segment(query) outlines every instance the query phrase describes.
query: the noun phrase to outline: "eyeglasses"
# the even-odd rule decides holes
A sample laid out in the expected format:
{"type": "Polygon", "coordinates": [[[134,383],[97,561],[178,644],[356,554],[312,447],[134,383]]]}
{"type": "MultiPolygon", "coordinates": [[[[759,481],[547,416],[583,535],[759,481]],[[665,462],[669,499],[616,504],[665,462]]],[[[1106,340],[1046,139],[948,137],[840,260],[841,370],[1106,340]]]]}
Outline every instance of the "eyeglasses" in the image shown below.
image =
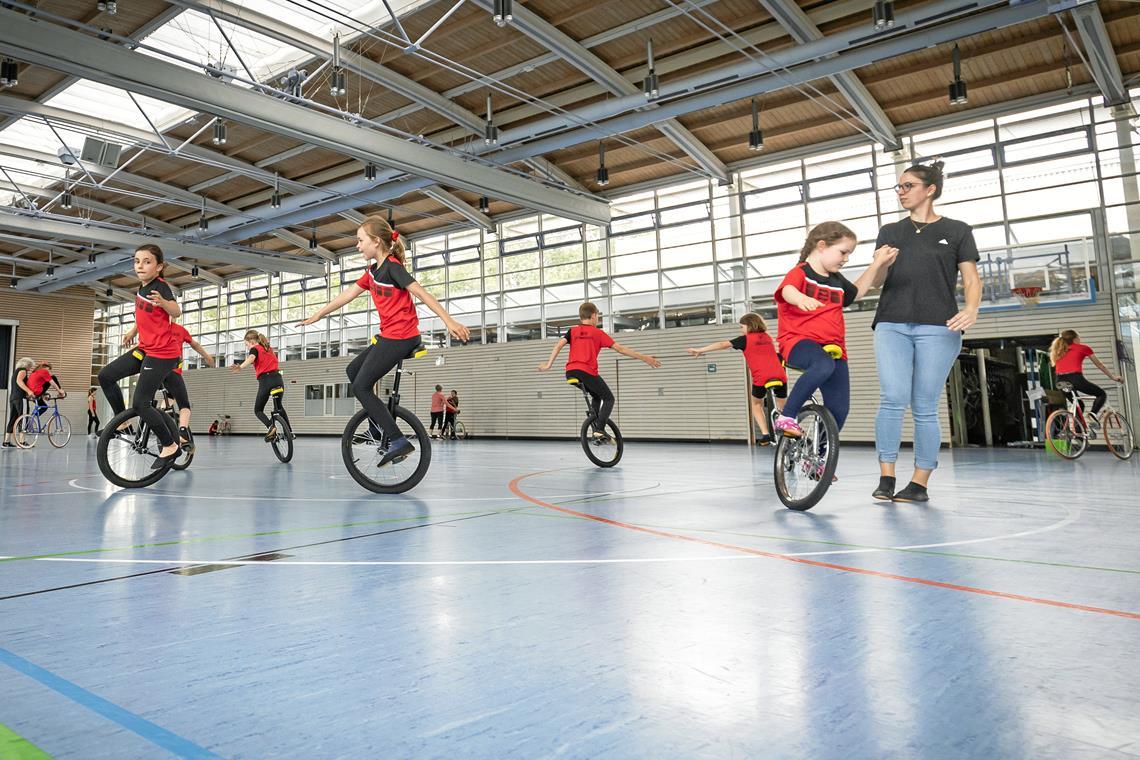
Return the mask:
{"type": "Polygon", "coordinates": [[[904,183],[894,185],[895,192],[908,192],[919,185],[917,184],[919,183],[908,182],[904,183]]]}

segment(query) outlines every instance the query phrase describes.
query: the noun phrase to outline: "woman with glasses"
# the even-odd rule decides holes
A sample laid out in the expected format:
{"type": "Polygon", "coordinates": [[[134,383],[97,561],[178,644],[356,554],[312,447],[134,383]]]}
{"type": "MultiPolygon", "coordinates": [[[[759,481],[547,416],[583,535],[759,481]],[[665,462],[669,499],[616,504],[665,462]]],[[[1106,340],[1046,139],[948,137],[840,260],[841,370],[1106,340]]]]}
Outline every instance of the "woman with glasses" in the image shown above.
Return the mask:
{"type": "Polygon", "coordinates": [[[938,215],[933,206],[943,192],[943,163],[937,160],[929,165],[912,165],[901,176],[895,188],[900,204],[909,216],[880,228],[875,249],[889,244],[900,252],[885,276],[873,324],[881,403],[876,418],[876,445],[880,467],[880,481],[872,496],[877,500],[904,502],[928,502],[927,483],[936,465],[941,439],[937,407],[950,371],[960,352],[963,332],[977,321],[982,289],[977,267],[979,253],[969,224],[938,215]],[[895,469],[900,447],[903,417],[909,404],[914,422],[915,469],[909,484],[896,493],[895,469]],[[965,305],[960,307],[955,297],[959,273],[964,283],[965,305]]]}

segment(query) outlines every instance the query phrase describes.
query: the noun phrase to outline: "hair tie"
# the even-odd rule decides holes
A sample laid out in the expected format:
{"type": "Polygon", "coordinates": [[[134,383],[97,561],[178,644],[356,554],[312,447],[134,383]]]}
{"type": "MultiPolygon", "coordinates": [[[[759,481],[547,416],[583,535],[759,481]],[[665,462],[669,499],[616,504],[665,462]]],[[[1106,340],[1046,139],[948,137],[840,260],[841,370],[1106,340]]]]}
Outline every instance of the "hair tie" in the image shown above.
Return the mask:
{"type": "Polygon", "coordinates": [[[399,234],[398,230],[394,230],[392,231],[391,240],[392,242],[396,242],[398,240],[399,234]]]}

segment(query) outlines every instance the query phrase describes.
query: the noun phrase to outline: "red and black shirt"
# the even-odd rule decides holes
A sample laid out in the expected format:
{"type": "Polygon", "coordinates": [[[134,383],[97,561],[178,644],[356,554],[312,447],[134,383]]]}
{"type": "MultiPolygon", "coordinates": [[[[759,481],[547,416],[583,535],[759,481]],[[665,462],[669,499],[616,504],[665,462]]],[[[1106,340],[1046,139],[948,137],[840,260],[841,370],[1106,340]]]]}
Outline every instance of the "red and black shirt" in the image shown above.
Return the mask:
{"type": "Polygon", "coordinates": [[[358,280],[356,284],[360,287],[369,291],[380,319],[380,335],[385,338],[399,340],[420,336],[417,311],[407,288],[416,281],[396,257],[389,256],[383,263],[370,266],[358,280]]]}
{"type": "MultiPolygon", "coordinates": [[[[193,339],[184,326],[173,322],[171,328],[179,342],[180,350],[182,345],[191,343],[193,339]]],[[[178,374],[182,374],[183,368],[183,362],[180,361],[174,372],[178,374]]]]}
{"type": "Polygon", "coordinates": [[[752,332],[734,338],[730,343],[734,349],[742,351],[751,375],[753,385],[762,387],[770,381],[777,380],[787,384],[787,376],[772,338],[765,332],[752,332]]]}
{"type": "Polygon", "coordinates": [[[594,326],[585,324],[579,324],[568,329],[564,337],[569,346],[569,353],[565,371],[579,370],[595,376],[599,375],[597,357],[601,349],[611,347],[614,343],[614,339],[602,330],[594,326]]]}
{"type": "MultiPolygon", "coordinates": [[[[1084,359],[1094,354],[1093,350],[1088,346],[1078,342],[1074,342],[1069,347],[1065,354],[1056,362],[1055,371],[1058,375],[1065,374],[1082,373],[1084,359]]],[[[29,386],[33,387],[29,382],[29,386]]]]}
{"type": "Polygon", "coordinates": [[[40,396],[49,388],[52,377],[50,370],[44,368],[40,368],[28,374],[25,381],[26,384],[36,396],[40,396]]]}
{"type": "Polygon", "coordinates": [[[838,273],[823,275],[818,273],[806,262],[802,262],[789,272],[777,288],[775,294],[777,304],[778,338],[780,350],[784,357],[788,357],[797,342],[807,339],[822,345],[837,344],[843,351],[843,359],[847,358],[845,343],[845,325],[842,309],[856,300],[857,290],[854,284],[838,273]],[[822,306],[813,311],[804,311],[786,301],[781,293],[788,284],[807,296],[820,302],[822,306]]]}
{"type": "Polygon", "coordinates": [[[172,329],[171,317],[166,311],[149,300],[150,294],[156,292],[167,300],[174,300],[173,292],[167,283],[161,278],[156,278],[139,288],[135,301],[135,318],[138,331],[139,347],[147,356],[159,359],[171,359],[180,357],[182,353],[182,344],[172,329]]]}
{"type": "Polygon", "coordinates": [[[278,371],[279,367],[278,360],[273,351],[258,344],[250,348],[249,355],[254,357],[254,364],[255,376],[259,378],[263,375],[272,372],[278,371]]]}

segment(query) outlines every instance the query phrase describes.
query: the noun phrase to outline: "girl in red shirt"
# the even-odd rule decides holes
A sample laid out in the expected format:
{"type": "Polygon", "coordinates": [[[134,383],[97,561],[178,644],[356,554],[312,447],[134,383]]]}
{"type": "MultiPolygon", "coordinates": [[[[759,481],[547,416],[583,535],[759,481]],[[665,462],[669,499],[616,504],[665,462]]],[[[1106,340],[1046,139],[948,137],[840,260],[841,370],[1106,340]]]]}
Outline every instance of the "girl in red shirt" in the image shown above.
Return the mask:
{"type": "Polygon", "coordinates": [[[886,245],[874,252],[873,262],[853,284],[839,273],[857,244],[856,234],[840,222],[824,222],[810,231],[800,256],[800,263],[787,274],[776,291],[779,347],[789,366],[803,372],[789,394],[783,413],[776,421],[776,430],[786,436],[799,437],[803,433],[795,419],[803,405],[818,388],[822,393],[825,406],[832,414],[841,430],[849,410],[849,377],[845,344],[845,325],[842,310],[863,296],[881,272],[893,262],[899,250],[886,245]]]}
{"type": "Polygon", "coordinates": [[[278,433],[270,418],[263,412],[269,399],[273,399],[275,413],[280,414],[291,429],[291,423],[282,405],[283,396],[285,389],[277,358],[271,347],[267,336],[255,330],[249,330],[243,337],[249,350],[246,358],[241,365],[232,365],[230,370],[236,373],[253,363],[258,386],[254,410],[256,416],[268,428],[264,439],[270,442],[278,433]]]}
{"type": "Polygon", "coordinates": [[[699,348],[687,348],[686,352],[695,357],[717,350],[735,349],[743,352],[752,379],[751,410],[761,432],[756,441],[761,445],[770,445],[774,440],[763,402],[769,387],[772,391],[778,409],[783,410],[787,393],[787,376],[772,338],[767,334],[767,326],[760,314],[748,313],[739,320],[742,334],[731,341],[721,341],[699,348]]]}
{"type": "Polygon", "coordinates": [[[1083,373],[1083,363],[1085,358],[1091,358],[1094,364],[1108,377],[1118,384],[1122,382],[1122,376],[1113,375],[1088,346],[1079,342],[1079,336],[1076,331],[1068,329],[1061,332],[1050,346],[1050,360],[1056,371],[1056,380],[1070,383],[1076,391],[1095,397],[1091,414],[1096,415],[1106,402],[1107,394],[1105,390],[1088,380],[1083,373]]]}
{"type": "Polygon", "coordinates": [[[353,391],[373,424],[384,429],[390,445],[378,465],[383,466],[395,459],[408,456],[415,450],[414,446],[400,431],[393,417],[374,391],[375,384],[400,361],[408,357],[421,343],[417,312],[411,296],[415,296],[442,320],[451,335],[462,341],[470,340],[468,327],[455,321],[437,300],[407,272],[404,243],[384,218],[374,216],[366,218],[357,231],[357,249],[370,265],[357,282],[344,289],[338,296],[298,326],[310,325],[340,308],[366,292],[370,293],[380,320],[380,330],[370,346],[353,359],[346,369],[353,391]]]}
{"type": "Polygon", "coordinates": [[[163,415],[151,402],[166,378],[180,363],[183,345],[172,329],[172,319],[181,315],[181,310],[170,287],[163,278],[164,256],[162,249],[155,244],[145,244],[136,249],[134,257],[134,272],[141,282],[135,301],[135,327],[123,337],[123,346],[131,346],[137,332],[139,345],[103,368],[98,375],[99,383],[115,415],[124,411],[125,406],[118,382],[129,376],[139,374],[132,401],[132,408],[154,433],[162,445],[160,455],[152,465],[152,469],[160,469],[178,457],[179,445],[163,420],[163,415]]]}

